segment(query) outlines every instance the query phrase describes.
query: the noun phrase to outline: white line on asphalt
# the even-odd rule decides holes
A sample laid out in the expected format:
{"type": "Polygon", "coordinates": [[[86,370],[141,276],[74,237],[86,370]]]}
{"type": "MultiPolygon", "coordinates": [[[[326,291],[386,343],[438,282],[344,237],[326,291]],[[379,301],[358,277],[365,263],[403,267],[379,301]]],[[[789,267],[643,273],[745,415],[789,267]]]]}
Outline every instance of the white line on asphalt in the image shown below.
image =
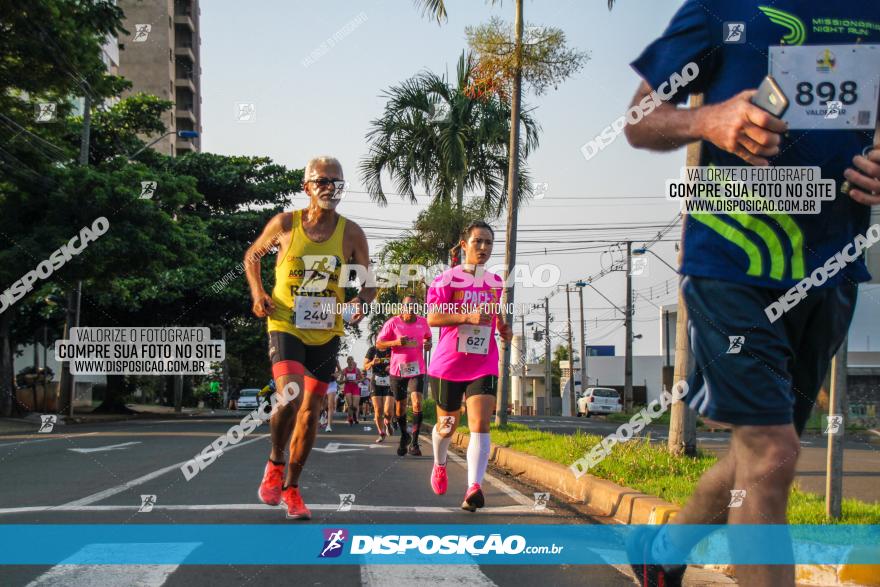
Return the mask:
{"type": "MultiPolygon", "coordinates": [[[[6,508],[0,508],[0,515],[5,514],[38,513],[47,511],[58,512],[86,512],[137,511],[141,505],[65,505],[61,506],[33,506],[6,508]]],[[[351,511],[358,511],[378,513],[459,514],[463,513],[459,507],[420,506],[391,506],[351,505],[351,511]]],[[[267,510],[274,509],[262,504],[250,503],[248,504],[197,504],[175,505],[154,505],[152,510],[197,511],[267,510]]],[[[511,505],[481,508],[479,512],[494,514],[523,514],[552,515],[553,511],[549,509],[536,510],[531,506],[511,505]]],[[[309,509],[320,511],[338,511],[339,503],[332,504],[307,504],[309,509]]]]}
{"type": "Polygon", "coordinates": [[[364,587],[398,587],[405,584],[438,585],[442,587],[496,587],[495,583],[482,573],[478,565],[473,564],[463,565],[367,565],[361,566],[361,582],[364,587]]]}
{"type": "Polygon", "coordinates": [[[178,557],[181,562],[202,543],[121,543],[119,544],[89,544],[67,559],[56,565],[29,583],[26,587],[114,587],[120,585],[136,585],[140,587],[161,587],[172,573],[178,568],[178,564],[147,565],[143,564],[130,565],[108,564],[128,552],[136,556],[147,556],[151,553],[164,558],[170,555],[178,557]]]}
{"type": "MultiPolygon", "coordinates": [[[[90,433],[70,433],[70,435],[66,435],[56,434],[48,435],[44,438],[5,443],[0,444],[0,447],[44,442],[53,440],[89,437],[100,433],[96,432],[92,432],[90,433]]],[[[0,439],[2,439],[1,435],[0,439]]]]}
{"type": "MultiPolygon", "coordinates": [[[[93,494],[80,499],[69,502],[57,507],[59,508],[88,505],[102,500],[152,480],[174,470],[178,470],[189,460],[185,460],[152,472],[148,474],[114,487],[93,494]]],[[[264,439],[270,435],[264,434],[238,444],[226,447],[223,452],[228,452],[256,441],[264,439]]]]}
{"type": "Polygon", "coordinates": [[[141,444],[141,441],[133,441],[124,443],[100,447],[88,448],[67,448],[68,451],[76,452],[82,454],[86,454],[96,452],[103,452],[119,450],[124,450],[124,449],[137,444],[141,444]]]}

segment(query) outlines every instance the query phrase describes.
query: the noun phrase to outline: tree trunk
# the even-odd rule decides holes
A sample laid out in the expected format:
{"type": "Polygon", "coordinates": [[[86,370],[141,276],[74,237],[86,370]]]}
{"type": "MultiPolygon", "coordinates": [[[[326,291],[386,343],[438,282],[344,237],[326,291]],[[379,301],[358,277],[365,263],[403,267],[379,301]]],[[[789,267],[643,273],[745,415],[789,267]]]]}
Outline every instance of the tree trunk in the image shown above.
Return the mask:
{"type": "MultiPolygon", "coordinates": [[[[504,318],[505,323],[512,326],[513,318],[512,307],[515,295],[514,288],[509,282],[516,260],[516,250],[519,184],[519,139],[522,69],[523,1],[516,0],[515,43],[516,60],[511,101],[511,122],[509,150],[508,193],[508,206],[505,259],[505,285],[503,297],[504,318]]],[[[495,419],[496,425],[506,425],[510,388],[510,344],[502,341],[503,352],[502,356],[501,373],[498,384],[498,393],[499,403],[495,419]]]]}
{"type": "Polygon", "coordinates": [[[94,411],[94,413],[118,413],[129,414],[134,412],[125,406],[125,398],[127,394],[127,387],[124,375],[107,375],[107,386],[105,396],[103,401],[94,411]]]}
{"type": "Polygon", "coordinates": [[[14,383],[14,365],[12,361],[12,344],[10,339],[11,313],[3,312],[0,316],[0,415],[7,417],[11,416],[15,399],[14,394],[15,390],[14,383]]]}

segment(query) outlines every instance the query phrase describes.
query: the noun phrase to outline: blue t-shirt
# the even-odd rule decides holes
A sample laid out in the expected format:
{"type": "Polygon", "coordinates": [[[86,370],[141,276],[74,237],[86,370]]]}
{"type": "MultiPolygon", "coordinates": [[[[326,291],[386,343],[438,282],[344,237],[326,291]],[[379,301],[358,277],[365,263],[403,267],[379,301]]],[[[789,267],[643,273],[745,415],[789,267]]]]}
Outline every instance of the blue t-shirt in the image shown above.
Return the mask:
{"type": "MultiPolygon", "coordinates": [[[[768,72],[769,46],[787,45],[880,44],[880,0],[842,0],[835,2],[808,0],[785,0],[757,2],[750,0],[687,0],[675,15],[664,34],[645,49],[631,65],[654,89],[693,61],[700,67],[698,77],[678,90],[671,102],[684,103],[690,93],[704,93],[704,104],[720,103],[744,90],[757,88],[768,72]],[[725,22],[745,22],[745,43],[724,43],[725,22]]],[[[750,215],[745,224],[727,215],[689,215],[685,226],[682,273],[787,290],[868,229],[870,208],[839,193],[845,168],[852,167],[852,158],[874,142],[872,130],[831,130],[791,131],[782,137],[779,155],[770,159],[771,166],[820,166],[823,179],[835,179],[837,195],[833,202],[822,201],[820,214],[750,215]]],[[[748,163],[704,140],[700,165],[744,166],[748,163]]],[[[862,257],[845,268],[821,287],[833,286],[842,280],[867,281],[870,277],[862,257]]],[[[874,71],[866,71],[859,82],[872,89],[880,69],[880,62],[874,71]]],[[[787,96],[793,105],[795,96],[787,96]]]]}

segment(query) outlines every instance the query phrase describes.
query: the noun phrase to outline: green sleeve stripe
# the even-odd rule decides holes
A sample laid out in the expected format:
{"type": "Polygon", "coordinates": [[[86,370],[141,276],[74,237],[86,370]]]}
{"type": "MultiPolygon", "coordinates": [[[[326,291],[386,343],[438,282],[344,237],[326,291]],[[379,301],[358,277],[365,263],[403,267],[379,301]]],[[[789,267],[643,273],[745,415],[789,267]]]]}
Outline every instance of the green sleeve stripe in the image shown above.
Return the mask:
{"type": "Polygon", "coordinates": [[[690,217],[697,221],[702,223],[713,230],[721,236],[739,247],[745,252],[749,260],[749,266],[747,271],[747,275],[757,277],[762,275],[763,271],[763,264],[760,251],[756,245],[750,241],[742,231],[724,222],[714,215],[704,214],[691,214],[690,217]]]}

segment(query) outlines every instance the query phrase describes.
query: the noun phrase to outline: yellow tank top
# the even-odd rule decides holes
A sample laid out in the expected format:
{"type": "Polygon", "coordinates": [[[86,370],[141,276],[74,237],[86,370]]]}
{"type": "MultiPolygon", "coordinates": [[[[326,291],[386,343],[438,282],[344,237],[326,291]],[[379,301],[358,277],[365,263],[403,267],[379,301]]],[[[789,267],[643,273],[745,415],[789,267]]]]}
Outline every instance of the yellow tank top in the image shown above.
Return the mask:
{"type": "Polygon", "coordinates": [[[287,332],[297,337],[306,345],[323,345],[334,337],[344,335],[342,316],[336,312],[336,303],[344,303],[344,290],[339,283],[344,254],[343,241],[346,219],[340,216],[333,234],[328,240],[318,243],[311,241],[302,228],[302,210],[296,210],[292,216],[291,239],[290,245],[281,262],[276,264],[275,283],[272,294],[275,309],[268,319],[268,330],[287,332]],[[332,312],[328,315],[327,310],[332,308],[332,312]]]}

